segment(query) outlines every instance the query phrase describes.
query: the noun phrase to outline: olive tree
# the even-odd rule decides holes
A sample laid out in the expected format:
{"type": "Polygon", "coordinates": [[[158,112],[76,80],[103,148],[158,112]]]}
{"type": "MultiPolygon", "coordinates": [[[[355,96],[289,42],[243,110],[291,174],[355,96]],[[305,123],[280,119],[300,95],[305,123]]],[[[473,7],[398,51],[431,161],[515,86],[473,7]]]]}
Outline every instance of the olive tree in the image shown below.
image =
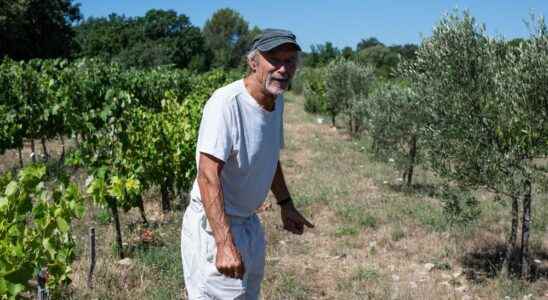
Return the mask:
{"type": "Polygon", "coordinates": [[[347,117],[347,126],[352,136],[356,136],[362,130],[368,115],[367,108],[367,101],[375,81],[374,71],[373,67],[359,64],[341,57],[331,62],[327,67],[325,80],[326,84],[326,95],[327,99],[326,108],[332,118],[333,125],[335,122],[335,117],[339,112],[343,112],[347,117]]]}
{"type": "MultiPolygon", "coordinates": [[[[521,246],[521,275],[530,274],[528,246],[533,195],[536,184],[541,185],[545,181],[548,170],[546,164],[541,165],[538,159],[548,157],[548,30],[543,18],[533,19],[533,26],[530,38],[521,43],[516,47],[507,46],[502,49],[494,49],[492,65],[494,72],[494,96],[498,103],[494,103],[497,116],[497,121],[495,131],[500,146],[504,151],[505,170],[511,169],[513,174],[510,186],[517,191],[521,191],[523,204],[521,246]]],[[[516,244],[518,207],[516,196],[513,200],[513,219],[510,240],[513,248],[516,244]]]]}
{"type": "Polygon", "coordinates": [[[407,186],[411,186],[413,176],[414,168],[419,162],[421,157],[418,144],[422,141],[419,138],[422,127],[422,120],[419,107],[419,100],[415,92],[410,88],[399,83],[387,83],[379,85],[370,97],[369,114],[369,131],[372,141],[372,150],[375,157],[382,161],[393,161],[397,169],[403,170],[403,178],[406,182],[407,186]]]}
{"type": "Polygon", "coordinates": [[[505,270],[509,263],[510,254],[516,246],[518,215],[518,201],[522,199],[523,209],[521,250],[522,276],[529,273],[528,254],[529,223],[533,188],[547,173],[534,166],[536,157],[546,157],[548,135],[546,122],[548,89],[548,47],[545,21],[539,19],[536,32],[516,49],[507,47],[505,41],[488,38],[484,26],[480,26],[468,12],[450,14],[443,18],[435,28],[431,37],[424,40],[418,50],[416,60],[405,62],[400,68],[401,75],[410,82],[419,95],[421,112],[424,118],[423,140],[432,169],[441,176],[469,187],[482,187],[508,197],[512,200],[511,229],[508,241],[505,270]]]}

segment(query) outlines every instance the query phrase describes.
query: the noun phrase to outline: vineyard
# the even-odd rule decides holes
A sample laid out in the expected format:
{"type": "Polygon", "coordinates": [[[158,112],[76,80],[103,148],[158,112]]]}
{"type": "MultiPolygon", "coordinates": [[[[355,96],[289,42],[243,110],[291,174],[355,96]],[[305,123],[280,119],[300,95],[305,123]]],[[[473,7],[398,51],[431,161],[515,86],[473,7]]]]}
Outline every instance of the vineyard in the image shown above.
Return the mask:
{"type": "Polygon", "coordinates": [[[0,66],[0,79],[2,83],[1,128],[0,144],[2,153],[10,149],[18,149],[20,164],[11,166],[14,171],[5,170],[1,183],[2,197],[0,203],[2,222],[0,227],[2,246],[0,293],[11,298],[26,290],[26,282],[42,268],[47,268],[49,273],[48,286],[54,288],[69,281],[70,264],[74,258],[74,244],[70,232],[70,224],[73,218],[82,217],[84,201],[91,201],[97,205],[109,208],[117,234],[116,243],[118,257],[124,258],[123,239],[118,215],[120,209],[127,211],[133,207],[140,207],[143,222],[147,223],[141,194],[154,186],[161,186],[163,211],[170,211],[172,198],[188,190],[194,175],[195,142],[202,106],[214,90],[229,81],[228,73],[217,71],[199,75],[173,69],[161,68],[144,71],[122,71],[119,66],[86,59],[69,62],[62,60],[32,60],[28,62],[17,62],[5,59],[0,66]],[[42,142],[42,160],[48,160],[46,141],[54,138],[75,140],[76,147],[62,151],[59,161],[53,164],[38,164],[35,140],[42,142]],[[60,164],[85,170],[88,175],[82,192],[60,164]],[[25,166],[21,154],[24,140],[31,142],[32,164],[25,166]]]}
{"type": "MultiPolygon", "coordinates": [[[[543,18],[532,18],[530,37],[517,44],[489,36],[469,13],[455,13],[445,16],[417,49],[414,58],[401,59],[393,70],[365,63],[362,59],[339,55],[325,64],[300,68],[288,96],[289,142],[282,158],[298,206],[314,218],[335,226],[320,225],[301,242],[282,238],[270,209],[262,214],[270,244],[264,288],[265,299],[410,298],[455,296],[444,291],[398,293],[399,281],[390,286],[385,271],[402,260],[398,241],[412,239],[412,231],[423,240],[437,236],[443,243],[457,245],[442,255],[428,248],[440,258],[428,269],[444,272],[464,267],[457,244],[484,225],[498,224],[497,238],[503,241],[489,272],[511,282],[518,279],[540,296],[548,275],[542,254],[546,252],[548,173],[548,30],[543,18]],[[341,265],[354,275],[333,273],[339,283],[321,281],[329,275],[320,263],[307,261],[312,257],[336,269],[338,260],[349,260],[341,265]],[[382,248],[391,265],[351,269],[372,257],[378,259],[382,248]],[[308,283],[299,282],[306,268],[314,280],[308,283]],[[297,244],[294,253],[284,247],[289,241],[297,244]],[[378,238],[379,244],[364,240],[364,236],[378,238]],[[397,176],[397,183],[388,182],[397,176]]],[[[86,236],[77,236],[75,232],[106,232],[108,225],[112,234],[102,241],[111,262],[124,262],[124,258],[164,256],[160,267],[152,263],[141,266],[141,286],[148,268],[158,268],[171,276],[167,292],[158,287],[148,297],[170,299],[184,294],[177,235],[187,195],[196,173],[195,149],[202,108],[214,90],[242,77],[242,70],[215,69],[204,73],[165,65],[138,70],[101,58],[11,60],[7,56],[0,63],[0,216],[0,299],[32,298],[38,286],[48,289],[51,298],[108,297],[129,298],[137,280],[100,270],[97,291],[82,292],[84,272],[88,277],[87,289],[93,289],[94,259],[86,236]],[[122,234],[137,225],[140,234],[138,243],[122,234]],[[165,253],[151,245],[168,245],[165,253]],[[168,236],[163,242],[157,241],[163,233],[168,236]],[[132,222],[123,223],[125,213],[132,222]],[[74,288],[75,272],[79,281],[74,288]]],[[[455,290],[458,275],[446,284],[455,290]]]]}

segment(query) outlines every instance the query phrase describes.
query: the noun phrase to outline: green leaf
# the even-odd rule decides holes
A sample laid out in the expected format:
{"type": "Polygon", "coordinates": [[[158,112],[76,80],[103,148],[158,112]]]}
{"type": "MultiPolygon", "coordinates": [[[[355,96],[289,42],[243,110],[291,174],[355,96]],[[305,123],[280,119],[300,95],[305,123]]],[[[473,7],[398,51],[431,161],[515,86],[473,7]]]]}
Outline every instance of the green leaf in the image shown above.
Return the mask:
{"type": "Polygon", "coordinates": [[[68,232],[70,228],[69,224],[61,217],[57,217],[56,220],[59,230],[64,233],[68,232]]]}
{"type": "MultiPolygon", "coordinates": [[[[25,286],[23,284],[19,283],[15,284],[9,284],[8,287],[8,294],[12,296],[16,296],[18,295],[25,290],[25,286]]],[[[13,299],[18,299],[14,297],[13,299]]]]}
{"type": "Polygon", "coordinates": [[[28,262],[19,266],[15,269],[9,272],[5,275],[5,278],[12,283],[17,283],[21,284],[22,283],[24,284],[33,277],[34,270],[34,266],[29,262],[28,262]]]}
{"type": "Polygon", "coordinates": [[[15,194],[17,190],[17,187],[18,185],[16,181],[11,181],[6,187],[5,193],[7,197],[9,197],[15,194]]]}
{"type": "Polygon", "coordinates": [[[48,251],[51,256],[55,256],[56,251],[51,243],[49,238],[45,238],[42,242],[42,246],[48,251]]]}
{"type": "Polygon", "coordinates": [[[0,197],[0,208],[1,210],[4,206],[8,205],[9,202],[7,198],[5,197],[0,197]]]}

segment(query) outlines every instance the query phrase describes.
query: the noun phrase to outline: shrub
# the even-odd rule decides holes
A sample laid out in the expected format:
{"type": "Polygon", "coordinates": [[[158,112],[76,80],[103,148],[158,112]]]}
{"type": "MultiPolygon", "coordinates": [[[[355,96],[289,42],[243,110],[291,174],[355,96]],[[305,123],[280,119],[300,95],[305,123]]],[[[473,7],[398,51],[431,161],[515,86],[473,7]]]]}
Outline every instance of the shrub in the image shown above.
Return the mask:
{"type": "Polygon", "coordinates": [[[326,98],[325,73],[325,68],[316,68],[314,69],[307,69],[302,76],[304,80],[304,95],[305,99],[304,108],[306,112],[313,113],[326,113],[326,104],[327,100],[326,98]]]}

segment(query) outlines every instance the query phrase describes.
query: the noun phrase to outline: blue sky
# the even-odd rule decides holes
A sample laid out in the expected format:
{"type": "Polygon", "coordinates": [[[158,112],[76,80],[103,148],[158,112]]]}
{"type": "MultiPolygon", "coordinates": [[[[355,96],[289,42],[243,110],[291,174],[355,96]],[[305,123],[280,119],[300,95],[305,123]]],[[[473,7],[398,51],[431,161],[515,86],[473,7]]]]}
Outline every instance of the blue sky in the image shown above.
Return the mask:
{"type": "Polygon", "coordinates": [[[310,45],[330,41],[339,48],[350,46],[354,48],[361,39],[373,36],[388,45],[410,43],[420,43],[422,37],[430,35],[433,27],[443,14],[455,8],[468,9],[479,22],[486,24],[488,32],[492,35],[501,35],[506,38],[523,37],[527,36],[529,32],[523,21],[529,19],[530,12],[548,17],[548,0],[421,0],[412,1],[396,0],[375,1],[357,0],[282,0],[274,1],[214,0],[188,1],[164,0],[132,1],[128,0],[73,0],[81,5],[80,9],[86,18],[92,16],[96,17],[105,16],[113,12],[130,16],[143,16],[150,8],[163,9],[172,9],[189,17],[193,25],[203,27],[204,23],[218,9],[228,7],[238,11],[251,26],[255,25],[261,28],[285,28],[293,31],[297,36],[299,42],[305,51],[310,50],[310,45]]]}

